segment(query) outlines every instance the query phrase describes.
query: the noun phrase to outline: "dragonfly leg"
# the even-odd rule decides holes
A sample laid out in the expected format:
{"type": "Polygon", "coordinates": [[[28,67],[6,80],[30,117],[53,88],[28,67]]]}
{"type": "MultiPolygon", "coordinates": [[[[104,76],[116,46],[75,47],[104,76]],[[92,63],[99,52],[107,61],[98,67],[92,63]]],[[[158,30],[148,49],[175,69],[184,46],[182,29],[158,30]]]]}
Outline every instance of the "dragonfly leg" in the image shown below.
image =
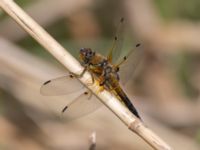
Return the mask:
{"type": "Polygon", "coordinates": [[[105,88],[104,89],[105,80],[104,79],[100,77],[99,84],[100,88],[98,89],[97,93],[100,92],[102,92],[105,88]]]}
{"type": "Polygon", "coordinates": [[[89,95],[88,100],[91,100],[93,94],[91,93],[93,92],[89,92],[89,95]]]}
{"type": "Polygon", "coordinates": [[[77,73],[70,72],[71,75],[78,78],[81,78],[87,70],[87,67],[84,67],[84,70],[79,74],[75,74],[77,73]]]}
{"type": "Polygon", "coordinates": [[[94,76],[92,72],[88,70],[88,68],[89,67],[85,66],[83,71],[79,74],[73,73],[74,72],[70,72],[71,75],[77,78],[81,78],[87,70],[90,72],[92,80],[92,83],[88,83],[87,85],[89,86],[94,84],[94,76]]]}
{"type": "Polygon", "coordinates": [[[86,84],[89,86],[93,85],[95,81],[94,76],[94,74],[90,71],[89,71],[91,75],[92,81],[93,82],[86,84]]]}
{"type": "Polygon", "coordinates": [[[102,92],[105,88],[102,86],[101,85],[97,92],[98,93],[102,92]]]}

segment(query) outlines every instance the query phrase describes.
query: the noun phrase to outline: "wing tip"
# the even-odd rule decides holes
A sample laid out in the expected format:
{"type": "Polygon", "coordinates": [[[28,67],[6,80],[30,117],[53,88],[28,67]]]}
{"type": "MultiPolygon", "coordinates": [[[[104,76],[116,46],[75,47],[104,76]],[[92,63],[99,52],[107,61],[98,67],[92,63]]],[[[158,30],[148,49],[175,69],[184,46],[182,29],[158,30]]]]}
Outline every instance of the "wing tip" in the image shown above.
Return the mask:
{"type": "Polygon", "coordinates": [[[141,43],[136,44],[136,47],[140,47],[141,45],[141,43]]]}
{"type": "Polygon", "coordinates": [[[69,76],[72,80],[74,77],[74,75],[70,74],[69,76]]]}
{"type": "Polygon", "coordinates": [[[120,21],[121,23],[124,22],[124,17],[121,17],[120,21]]]}
{"type": "Polygon", "coordinates": [[[51,82],[51,80],[49,80],[45,82],[42,84],[45,85],[51,82]]]}
{"type": "Polygon", "coordinates": [[[84,95],[88,95],[89,94],[87,90],[86,92],[85,90],[84,95]]]}
{"type": "Polygon", "coordinates": [[[66,106],[62,109],[62,113],[63,113],[67,110],[68,106],[66,106]]]}

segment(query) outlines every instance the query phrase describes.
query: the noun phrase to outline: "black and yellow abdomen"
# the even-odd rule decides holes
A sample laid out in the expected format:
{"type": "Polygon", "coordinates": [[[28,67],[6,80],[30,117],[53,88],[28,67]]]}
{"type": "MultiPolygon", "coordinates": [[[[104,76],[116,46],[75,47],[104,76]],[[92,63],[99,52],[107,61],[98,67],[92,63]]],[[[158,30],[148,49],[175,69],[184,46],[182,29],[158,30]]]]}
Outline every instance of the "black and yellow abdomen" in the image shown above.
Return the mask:
{"type": "Polygon", "coordinates": [[[130,100],[127,96],[125,92],[124,92],[120,86],[119,84],[115,89],[115,91],[120,98],[128,109],[136,116],[140,119],[141,119],[141,118],[138,113],[136,109],[133,104],[132,104],[130,100]]]}

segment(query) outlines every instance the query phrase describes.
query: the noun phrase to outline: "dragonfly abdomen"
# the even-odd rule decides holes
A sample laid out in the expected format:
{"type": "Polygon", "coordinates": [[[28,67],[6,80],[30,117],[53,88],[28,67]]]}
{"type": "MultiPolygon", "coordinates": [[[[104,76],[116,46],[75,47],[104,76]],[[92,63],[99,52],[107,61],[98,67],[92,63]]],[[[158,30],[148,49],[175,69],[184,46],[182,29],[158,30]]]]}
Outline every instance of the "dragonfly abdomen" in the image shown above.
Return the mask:
{"type": "Polygon", "coordinates": [[[116,92],[121,99],[130,111],[136,116],[140,119],[141,119],[140,115],[139,114],[134,106],[131,102],[130,100],[121,88],[117,88],[116,91],[116,92]]]}

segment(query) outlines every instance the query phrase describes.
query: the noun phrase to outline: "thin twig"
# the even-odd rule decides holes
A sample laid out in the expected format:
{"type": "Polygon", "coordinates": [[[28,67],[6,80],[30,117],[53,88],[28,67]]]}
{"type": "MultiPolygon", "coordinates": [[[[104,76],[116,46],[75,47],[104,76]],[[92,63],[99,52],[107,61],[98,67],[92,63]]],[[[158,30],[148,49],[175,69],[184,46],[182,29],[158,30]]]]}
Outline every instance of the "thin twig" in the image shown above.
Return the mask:
{"type": "MultiPolygon", "coordinates": [[[[11,0],[0,0],[0,7],[6,12],[23,28],[45,48],[49,52],[61,63],[71,72],[80,72],[84,69],[83,68],[77,60],[73,57],[59,44],[42,28],[31,18],[13,1],[11,0]]],[[[79,79],[82,83],[96,95],[101,101],[102,102],[123,122],[129,127],[129,129],[133,131],[141,137],[155,149],[162,150],[171,150],[172,148],[167,144],[158,136],[149,129],[139,120],[124,106],[120,103],[118,99],[109,92],[105,90],[101,92],[98,92],[100,87],[99,88],[99,84],[95,82],[93,85],[88,86],[91,81],[91,77],[89,73],[87,72],[86,72],[83,77],[79,79]]]]}

